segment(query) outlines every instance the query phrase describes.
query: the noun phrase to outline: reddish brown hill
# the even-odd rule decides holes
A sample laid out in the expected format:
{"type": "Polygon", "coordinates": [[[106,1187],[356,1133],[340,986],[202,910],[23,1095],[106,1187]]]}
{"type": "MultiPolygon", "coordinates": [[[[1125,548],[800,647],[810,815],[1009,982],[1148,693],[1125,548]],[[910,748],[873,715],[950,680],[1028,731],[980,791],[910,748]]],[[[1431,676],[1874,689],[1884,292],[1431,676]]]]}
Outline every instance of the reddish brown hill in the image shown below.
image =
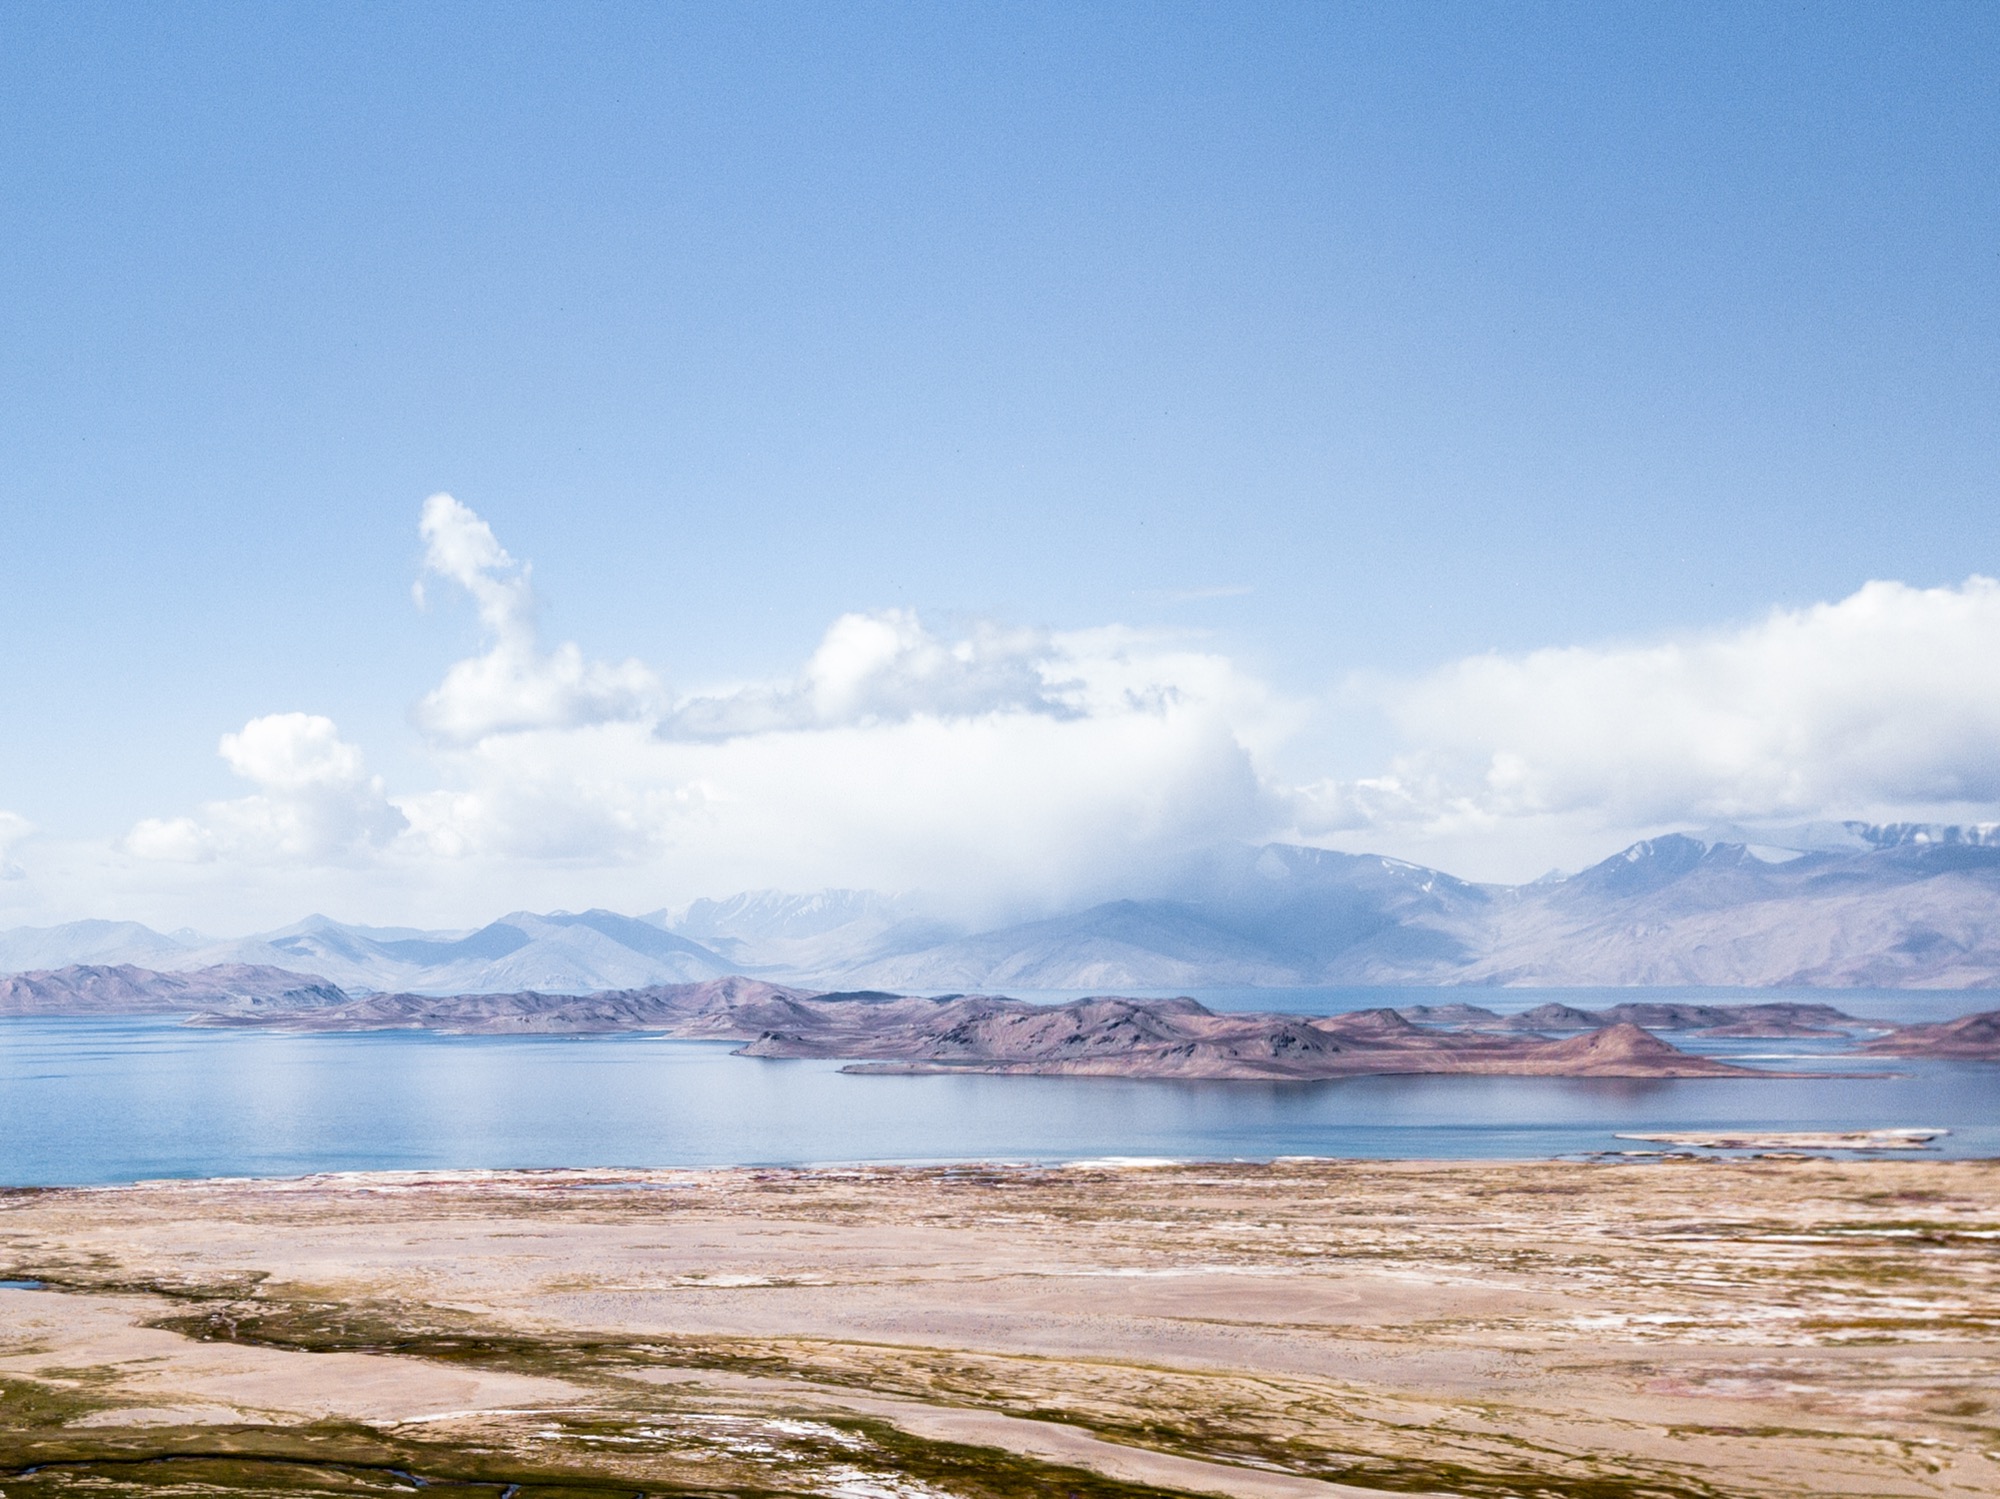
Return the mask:
{"type": "Polygon", "coordinates": [[[129,965],[76,965],[60,969],[26,972],[0,978],[0,1014],[58,1016],[167,1014],[222,1010],[257,1015],[329,1008],[346,1002],[346,993],[322,979],[264,965],[224,964],[182,973],[159,973],[129,965]]]}
{"type": "Polygon", "coordinates": [[[1869,1042],[1861,1049],[1881,1054],[1973,1060],[2000,1060],[2000,1010],[1975,1013],[1946,1022],[1903,1026],[1891,1034],[1869,1042]]]}
{"type": "Polygon", "coordinates": [[[1551,1072],[1576,1076],[1697,1076],[1741,1074],[1745,1069],[1681,1051],[1643,1028],[1629,1022],[1621,1022],[1596,1031],[1539,1046],[1532,1062],[1546,1064],[1551,1072]]]}

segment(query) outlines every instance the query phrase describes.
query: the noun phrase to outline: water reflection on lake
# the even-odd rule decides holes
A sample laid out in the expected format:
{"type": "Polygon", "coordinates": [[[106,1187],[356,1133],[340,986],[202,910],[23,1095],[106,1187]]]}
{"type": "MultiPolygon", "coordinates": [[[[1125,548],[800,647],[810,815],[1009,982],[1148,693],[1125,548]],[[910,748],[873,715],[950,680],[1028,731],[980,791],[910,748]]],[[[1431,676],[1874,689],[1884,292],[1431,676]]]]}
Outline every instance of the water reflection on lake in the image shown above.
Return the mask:
{"type": "Polygon", "coordinates": [[[1640,1080],[1459,1077],[1369,1078],[1316,1083],[1205,1083],[1071,1078],[842,1076],[835,1063],[732,1058],[729,1045],[631,1036],[588,1038],[456,1037],[408,1033],[325,1035],[190,1030],[162,1019],[0,1019],[0,1184],[106,1183],[160,1176],[285,1175],[319,1170],[1067,1158],[1119,1155],[1221,1158],[1299,1154],[1404,1158],[1510,1158],[1618,1148],[1617,1132],[1734,1128],[1809,1130],[1945,1125],[1944,1154],[2000,1156],[2000,1067],[1984,1064],[1834,1061],[1823,1043],[1732,1042],[1735,1053],[1778,1068],[1829,1065],[1874,1076],[1801,1080],[1640,1080]]]}

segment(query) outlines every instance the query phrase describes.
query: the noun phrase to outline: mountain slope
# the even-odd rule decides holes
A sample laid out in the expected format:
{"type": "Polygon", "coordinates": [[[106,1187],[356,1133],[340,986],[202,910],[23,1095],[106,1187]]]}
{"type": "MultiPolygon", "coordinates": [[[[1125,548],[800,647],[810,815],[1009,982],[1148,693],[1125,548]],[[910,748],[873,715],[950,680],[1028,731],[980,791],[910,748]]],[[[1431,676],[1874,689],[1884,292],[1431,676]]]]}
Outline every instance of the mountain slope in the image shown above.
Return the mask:
{"type": "Polygon", "coordinates": [[[1810,830],[1809,852],[1675,835],[1640,843],[1570,878],[1508,888],[1478,886],[1402,861],[1283,846],[1219,856],[1183,900],[1112,903],[839,969],[828,979],[905,988],[1165,988],[1215,985],[1470,984],[1537,986],[1976,987],[2000,984],[2000,846],[1993,830],[1847,824],[1810,830]]]}
{"type": "MultiPolygon", "coordinates": [[[[1851,851],[1810,852],[1782,862],[1765,862],[1741,846],[1677,836],[1644,842],[1556,886],[1518,888],[1501,905],[1485,952],[1445,981],[1523,985],[1677,985],[1960,988],[2000,984],[2000,847],[1960,841],[1895,841],[1851,851]]],[[[1442,976],[1423,972],[1415,981],[1435,981],[1442,976]]]]}
{"type": "Polygon", "coordinates": [[[241,956],[272,954],[271,960],[313,969],[349,987],[432,993],[487,992],[527,989],[572,993],[706,979],[733,972],[733,965],[697,944],[639,919],[595,909],[578,915],[513,913],[468,934],[378,936],[323,920],[294,931],[236,945],[241,956]]]}
{"type": "Polygon", "coordinates": [[[739,972],[798,986],[932,990],[1174,989],[1240,985],[1790,986],[1962,988],[2000,986],[2000,829],[1847,823],[1776,832],[1731,830],[1727,838],[1672,835],[1640,843],[1578,874],[1515,887],[1481,886],[1399,860],[1283,845],[1217,850],[1172,899],[1122,900],[973,934],[926,918],[905,900],[864,891],[756,892],[637,920],[606,911],[510,915],[469,933],[357,927],[315,917],[279,931],[222,944],[157,933],[133,923],[92,922],[0,933],[0,969],[125,962],[175,971],[242,962],[317,974],[347,989],[420,993],[583,992],[696,982],[739,972]]]}
{"type": "Polygon", "coordinates": [[[914,953],[863,964],[839,974],[843,982],[886,988],[941,989],[1171,988],[1220,984],[1285,984],[1298,982],[1284,957],[1209,922],[1199,910],[1181,903],[1120,901],[1066,916],[1001,929],[914,953]]]}
{"type": "Polygon", "coordinates": [[[1469,960],[1468,938],[1488,917],[1493,898],[1486,889],[1404,861],[1291,846],[1220,852],[1196,877],[1187,899],[1110,902],[1073,914],[1008,927],[840,971],[843,982],[906,988],[1140,988],[1393,982],[1412,969],[1449,968],[1469,960]]]}
{"type": "Polygon", "coordinates": [[[126,965],[79,965],[52,971],[33,971],[0,978],[0,1015],[66,1016],[213,1013],[266,1015],[330,1009],[345,1003],[349,997],[338,988],[309,976],[273,968],[239,964],[211,966],[188,973],[163,973],[126,965]]]}
{"type": "Polygon", "coordinates": [[[177,959],[189,950],[188,943],[153,930],[136,922],[85,920],[44,928],[21,927],[0,933],[0,973],[52,969],[79,963],[143,963],[177,959]]]}
{"type": "Polygon", "coordinates": [[[679,912],[658,912],[646,920],[700,944],[744,971],[817,975],[854,972],[869,963],[942,945],[965,935],[963,929],[925,916],[908,901],[871,891],[829,890],[803,895],[764,890],[740,894],[723,901],[698,900],[679,912]]]}
{"type": "Polygon", "coordinates": [[[31,958],[8,967],[46,969],[84,962],[135,963],[151,969],[185,971],[232,963],[307,972],[351,990],[396,990],[431,993],[494,992],[531,988],[565,993],[703,980],[735,972],[734,965],[697,943],[636,918],[597,909],[579,914],[514,913],[469,933],[350,926],[317,915],[283,929],[237,940],[188,944],[133,923],[82,922],[66,928],[24,929],[0,934],[0,953],[31,958]]]}

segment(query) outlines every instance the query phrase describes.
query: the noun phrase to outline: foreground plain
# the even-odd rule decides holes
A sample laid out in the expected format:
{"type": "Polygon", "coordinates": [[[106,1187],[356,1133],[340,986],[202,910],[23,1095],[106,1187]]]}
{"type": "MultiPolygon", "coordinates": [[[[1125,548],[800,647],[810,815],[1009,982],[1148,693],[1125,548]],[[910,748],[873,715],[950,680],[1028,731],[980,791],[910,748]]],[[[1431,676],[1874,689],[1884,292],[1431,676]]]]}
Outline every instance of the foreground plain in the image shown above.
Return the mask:
{"type": "Polygon", "coordinates": [[[1344,1163],[374,1175],[12,1192],[0,1200],[0,1273],[44,1288],[0,1290],[0,1486],[9,1497],[130,1492],[408,1494],[418,1485],[512,1499],[559,1493],[938,1495],[1214,1493],[1253,1499],[1363,1492],[1627,1499],[1739,1495],[1989,1495],[2000,1484],[2000,1164],[1762,1160],[1497,1165],[1344,1163]]]}

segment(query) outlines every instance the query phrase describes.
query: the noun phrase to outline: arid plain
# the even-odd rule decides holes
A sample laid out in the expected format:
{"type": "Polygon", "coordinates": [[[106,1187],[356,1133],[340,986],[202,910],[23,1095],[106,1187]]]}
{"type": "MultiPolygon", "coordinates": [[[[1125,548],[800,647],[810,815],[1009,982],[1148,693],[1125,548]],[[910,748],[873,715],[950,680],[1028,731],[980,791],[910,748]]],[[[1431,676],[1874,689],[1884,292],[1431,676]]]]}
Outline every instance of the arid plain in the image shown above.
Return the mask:
{"type": "Polygon", "coordinates": [[[1362,1491],[1490,1496],[1985,1495],[2000,1492],[2000,1167],[1982,1162],[1668,1159],[1644,1163],[1406,1164],[1348,1162],[372,1175],[9,1192],[0,1202],[0,1271],[42,1287],[0,1292],[0,1487],[10,1497],[128,1492],[457,1493],[943,1495],[1204,1493],[1275,1499],[1362,1491]]]}

